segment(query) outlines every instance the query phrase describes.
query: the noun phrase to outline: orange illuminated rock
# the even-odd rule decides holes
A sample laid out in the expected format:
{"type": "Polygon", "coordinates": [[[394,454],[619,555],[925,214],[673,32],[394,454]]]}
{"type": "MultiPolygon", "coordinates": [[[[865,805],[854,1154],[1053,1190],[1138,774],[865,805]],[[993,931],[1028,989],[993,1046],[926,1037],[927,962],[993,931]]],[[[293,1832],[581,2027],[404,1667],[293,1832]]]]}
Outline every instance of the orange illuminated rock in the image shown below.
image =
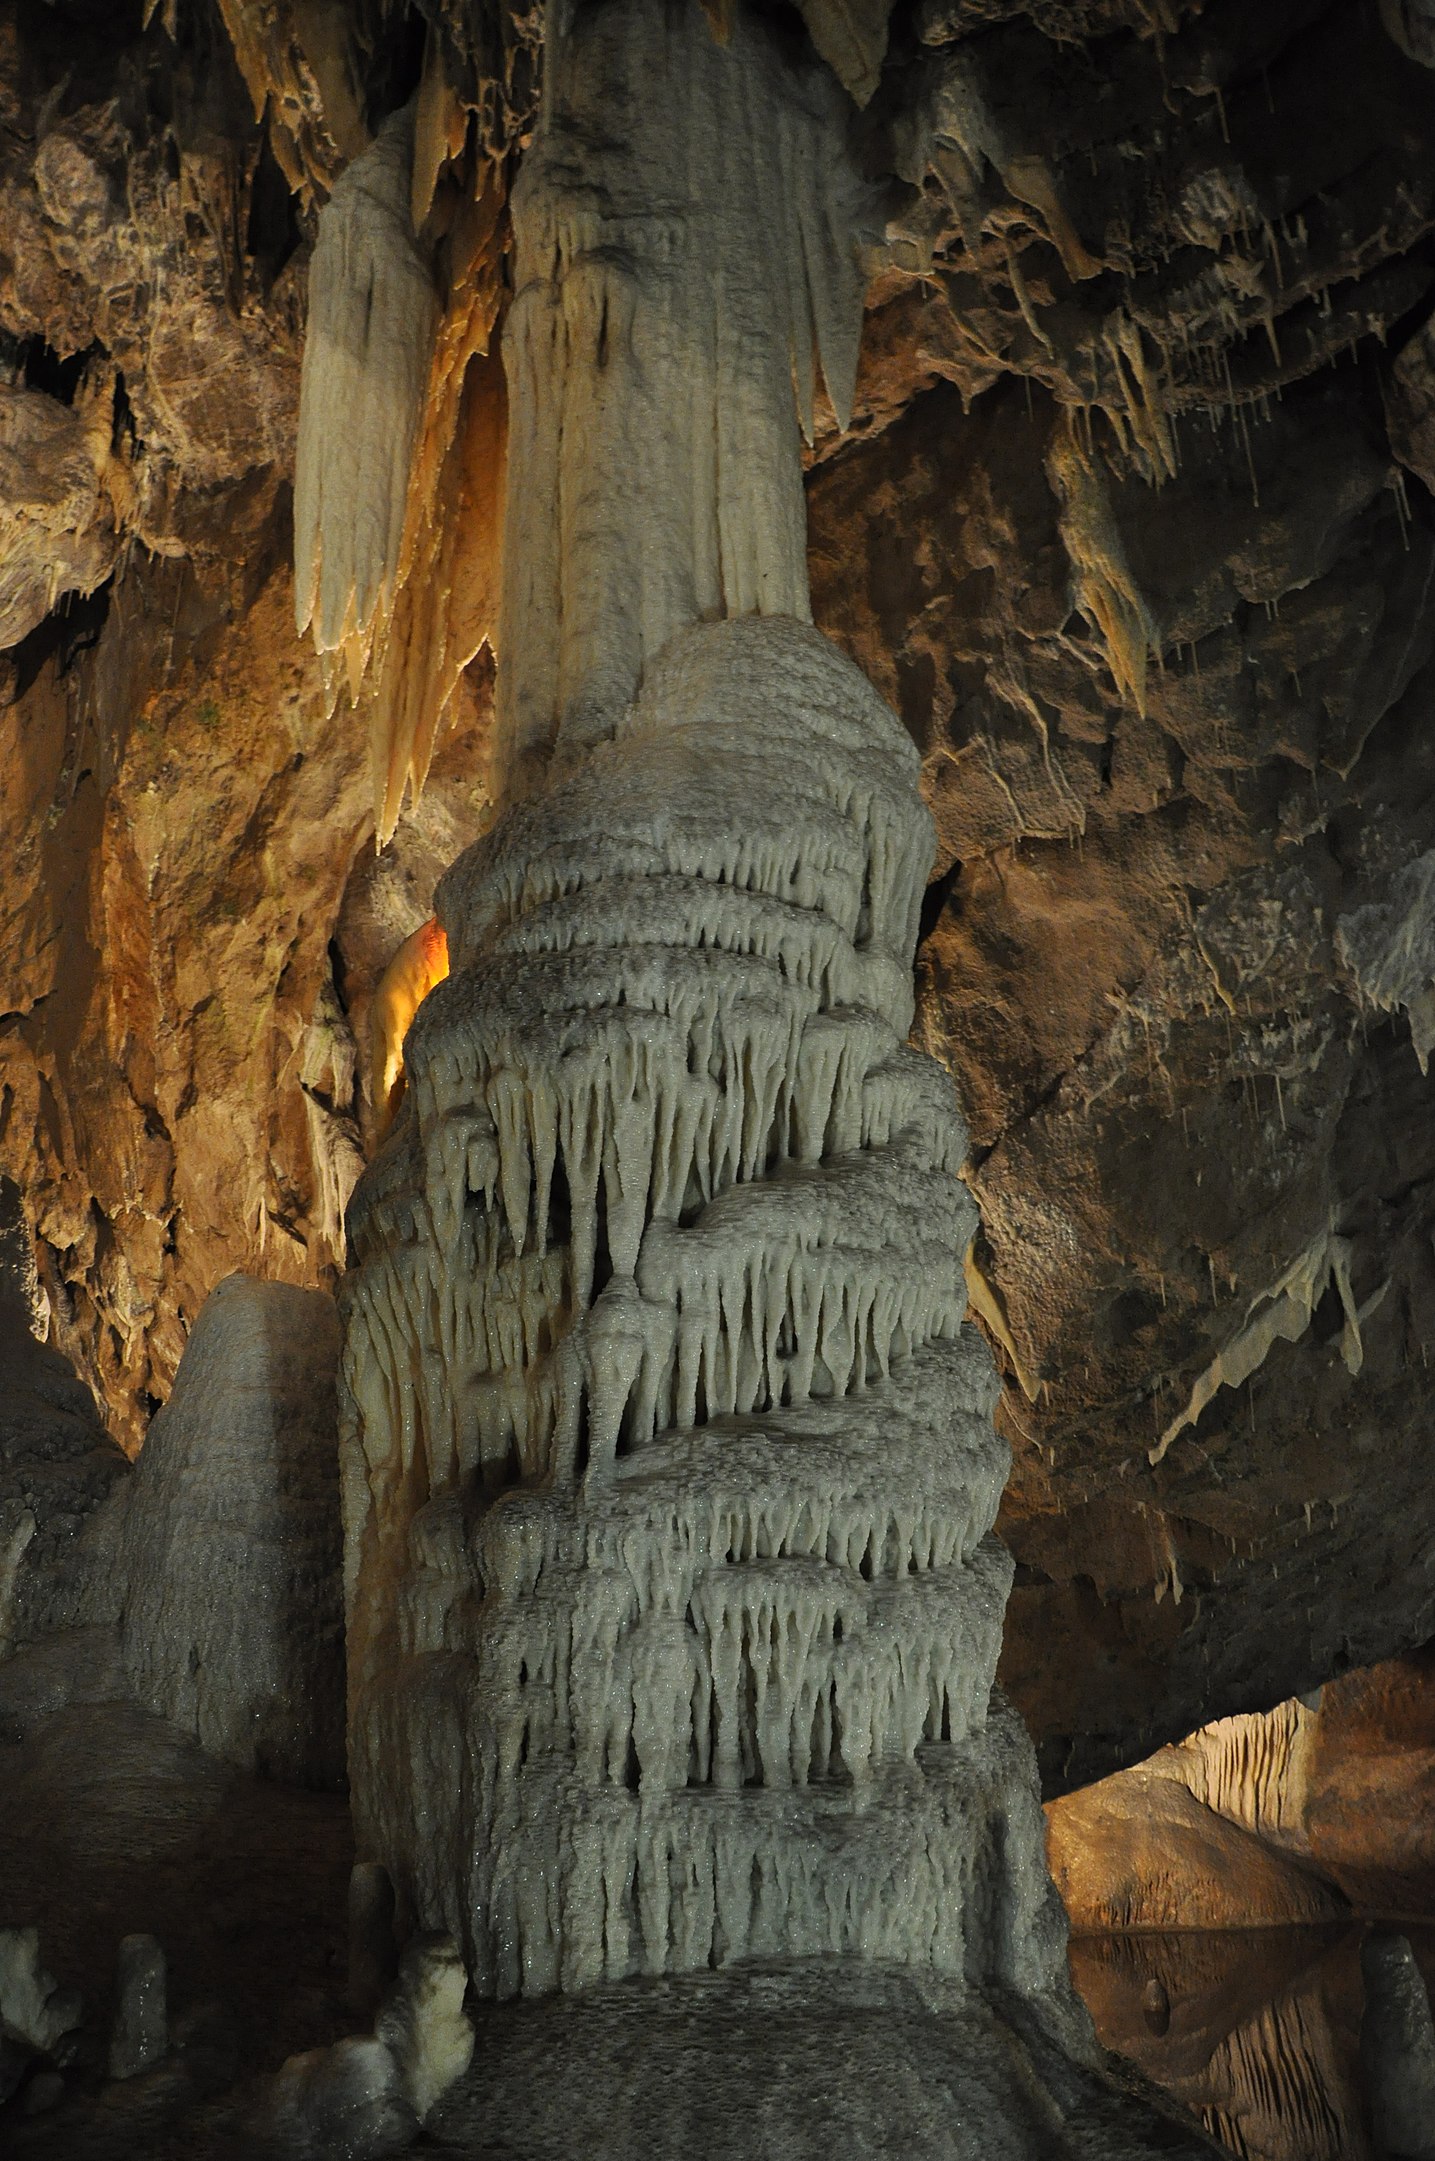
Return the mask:
{"type": "Polygon", "coordinates": [[[419,1005],[432,989],[450,973],[446,935],[436,919],[430,918],[401,945],[381,977],[370,1011],[370,1089],[380,1137],[390,1126],[402,1097],[404,1039],[419,1005]]]}

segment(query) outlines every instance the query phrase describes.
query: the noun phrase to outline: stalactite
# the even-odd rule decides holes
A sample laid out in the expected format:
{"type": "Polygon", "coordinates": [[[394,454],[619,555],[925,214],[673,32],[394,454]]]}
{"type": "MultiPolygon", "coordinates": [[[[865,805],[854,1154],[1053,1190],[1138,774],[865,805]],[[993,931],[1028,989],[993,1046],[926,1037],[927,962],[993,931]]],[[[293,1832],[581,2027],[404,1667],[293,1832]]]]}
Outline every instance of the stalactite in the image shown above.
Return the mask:
{"type": "Polygon", "coordinates": [[[351,692],[356,694],[369,659],[377,624],[392,609],[404,529],[410,462],[422,419],[439,307],[432,280],[414,239],[409,214],[414,112],[407,106],[388,121],[373,145],[344,172],[322,217],[310,275],[310,316],[305,346],[295,487],[296,620],[301,633],[311,628],[320,653],[339,655],[351,692]]]}
{"type": "Polygon", "coordinates": [[[377,845],[391,837],[407,790],[418,796],[461,673],[495,628],[506,409],[502,373],[488,349],[499,301],[501,191],[497,172],[482,165],[476,196],[451,205],[446,248],[449,299],[441,306],[428,256],[414,230],[415,188],[431,202],[441,153],[459,137],[439,89],[392,117],[368,151],[345,171],[323,213],[310,276],[310,326],[305,350],[295,491],[296,610],[300,631],[310,629],[325,664],[331,701],[345,693],[367,719],[377,845]],[[425,124],[421,159],[415,146],[418,122],[425,124]]]}
{"type": "Polygon", "coordinates": [[[1258,1371],[1277,1341],[1297,1342],[1312,1323],[1320,1299],[1332,1284],[1338,1292],[1344,1317],[1340,1353],[1349,1374],[1358,1375],[1364,1359],[1361,1326],[1385,1295],[1384,1283],[1358,1307],[1351,1282],[1352,1242],[1336,1233],[1333,1223],[1322,1225],[1274,1283],[1256,1292],[1247,1302],[1245,1313],[1217,1354],[1195,1378],[1186,1404],[1166,1427],[1148,1457],[1152,1465],[1159,1463],[1182,1433],[1195,1426],[1206,1406],[1221,1389],[1239,1387],[1258,1371]]]}
{"type": "Polygon", "coordinates": [[[1059,529],[1072,567],[1073,598],[1099,637],[1118,690],[1144,712],[1148,657],[1155,638],[1155,626],[1131,571],[1109,505],[1099,463],[1089,448],[1081,443],[1074,415],[1068,413],[1048,452],[1047,470],[1063,507],[1059,529]]]}

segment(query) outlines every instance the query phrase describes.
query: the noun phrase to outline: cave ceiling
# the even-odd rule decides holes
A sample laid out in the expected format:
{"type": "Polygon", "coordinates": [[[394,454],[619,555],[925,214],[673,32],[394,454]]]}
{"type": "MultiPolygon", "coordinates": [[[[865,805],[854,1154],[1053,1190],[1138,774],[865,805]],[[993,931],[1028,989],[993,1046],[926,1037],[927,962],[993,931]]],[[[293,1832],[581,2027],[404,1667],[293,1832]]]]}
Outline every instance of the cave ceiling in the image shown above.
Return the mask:
{"type": "MultiPolygon", "coordinates": [[[[1052,1787],[1104,1772],[1213,1716],[1258,1707],[1435,1634],[1435,1499],[1426,1470],[1426,1348],[1435,1336],[1435,1136],[1426,1066],[1435,1037],[1435,502],[1435,15],[1415,0],[1110,0],[808,4],[788,15],[844,79],[870,190],[869,307],[852,431],[819,411],[808,479],[814,615],[896,706],[918,745],[940,840],[919,962],[920,1036],[954,1071],[972,1136],[970,1182],[984,1217],[972,1281],[1006,1380],[1000,1419],[1015,1459],[1001,1527],[1018,1561],[1003,1675],[1035,1730],[1052,1787]]],[[[477,831],[493,669],[486,652],[463,676],[424,796],[376,858],[365,742],[292,627],[291,494],[307,271],[318,206],[388,112],[419,91],[437,261],[459,260],[443,190],[481,171],[499,195],[532,121],[542,71],[542,7],[387,0],[10,0],[0,17],[0,1167],[24,1192],[53,1330],[133,1451],[207,1293],[232,1269],[330,1285],[343,1255],[337,1206],[370,1131],[360,1083],[366,1013],[387,958],[427,916],[435,873],[477,831]]]]}

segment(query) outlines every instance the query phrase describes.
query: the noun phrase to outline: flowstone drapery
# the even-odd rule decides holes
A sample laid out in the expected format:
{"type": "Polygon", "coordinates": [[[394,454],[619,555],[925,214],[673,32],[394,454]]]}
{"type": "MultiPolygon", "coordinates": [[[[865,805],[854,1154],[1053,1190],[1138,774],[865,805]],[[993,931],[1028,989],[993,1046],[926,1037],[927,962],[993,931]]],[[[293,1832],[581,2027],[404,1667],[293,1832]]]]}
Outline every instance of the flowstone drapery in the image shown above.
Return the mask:
{"type": "Polygon", "coordinates": [[[833,76],[742,10],[719,43],[698,1],[565,5],[551,16],[543,123],[515,183],[512,208],[519,274],[502,341],[509,396],[510,482],[503,557],[496,775],[511,794],[544,782],[552,755],[602,742],[637,689],[645,666],[687,624],[748,613],[809,616],[799,424],[811,433],[818,369],[840,421],[850,414],[863,306],[855,240],[865,198],[846,152],[846,101],[833,76]]]}

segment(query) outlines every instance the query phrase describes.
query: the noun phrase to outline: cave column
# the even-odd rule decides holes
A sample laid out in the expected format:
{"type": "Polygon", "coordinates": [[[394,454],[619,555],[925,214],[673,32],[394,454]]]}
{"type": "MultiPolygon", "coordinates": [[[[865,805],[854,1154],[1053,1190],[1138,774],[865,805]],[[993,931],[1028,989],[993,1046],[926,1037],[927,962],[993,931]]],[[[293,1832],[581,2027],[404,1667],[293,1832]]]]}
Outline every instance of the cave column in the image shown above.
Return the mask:
{"type": "Polygon", "coordinates": [[[1029,1745],[992,1686],[1011,1568],[990,1532],[1006,1471],[989,1353],[966,1319],[962,1260],[975,1215],[957,1174],[966,1142],[946,1073],[909,1048],[912,955],[933,843],[912,743],[868,683],[808,622],[799,439],[818,353],[840,411],[850,386],[860,303],[841,94],[817,65],[744,16],[720,43],[697,6],[614,0],[559,31],[541,128],[514,197],[518,287],[504,343],[513,418],[499,704],[508,809],[439,889],[454,972],[425,1002],[408,1041],[405,1111],[354,1198],[347,1293],[345,1487],[352,1783],[360,1847],[389,1865],[409,1913],[462,1939],[479,1989],[509,1996],[769,1958],[873,1958],[1061,1998],[1064,1936],[1045,1868],[1029,1745]]]}

